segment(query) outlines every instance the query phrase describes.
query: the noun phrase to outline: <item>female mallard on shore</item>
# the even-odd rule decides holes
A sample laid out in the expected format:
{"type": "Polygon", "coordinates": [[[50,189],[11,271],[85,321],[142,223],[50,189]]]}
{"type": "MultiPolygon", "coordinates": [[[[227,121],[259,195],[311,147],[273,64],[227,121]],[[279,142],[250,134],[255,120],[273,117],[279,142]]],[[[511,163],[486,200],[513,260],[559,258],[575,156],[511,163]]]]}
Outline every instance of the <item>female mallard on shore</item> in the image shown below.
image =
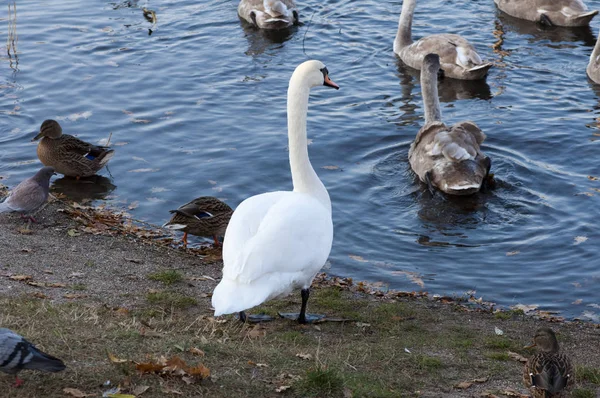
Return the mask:
{"type": "Polygon", "coordinates": [[[285,29],[299,22],[297,9],[293,0],[241,0],[238,7],[238,12],[239,16],[251,24],[262,29],[285,29]]]}
{"type": "Polygon", "coordinates": [[[549,328],[541,328],[536,331],[533,345],[526,348],[535,346],[539,347],[540,351],[528,359],[525,365],[523,375],[523,380],[526,387],[529,388],[534,398],[550,398],[567,397],[566,389],[574,384],[574,371],[569,357],[559,351],[559,345],[554,332],[549,328]]]}
{"type": "Polygon", "coordinates": [[[551,26],[561,26],[570,27],[587,26],[592,19],[598,12],[597,10],[589,11],[586,5],[580,0],[522,0],[518,1],[512,0],[494,0],[498,8],[502,11],[514,17],[540,23],[551,26]]]}
{"type": "Polygon", "coordinates": [[[419,176],[420,180],[426,183],[433,194],[434,187],[448,194],[457,195],[468,195],[478,192],[491,167],[491,160],[481,152],[480,147],[486,136],[473,122],[467,121],[458,123],[450,128],[441,121],[441,110],[438,96],[437,83],[437,77],[440,66],[440,57],[435,54],[428,54],[423,61],[423,67],[421,71],[421,85],[425,115],[425,124],[418,133],[409,150],[409,162],[414,172],[419,176]]]}
{"type": "Polygon", "coordinates": [[[184,232],[183,243],[187,248],[187,237],[188,233],[196,236],[213,236],[215,246],[219,245],[218,237],[225,235],[226,228],[233,213],[231,207],[214,197],[199,197],[181,206],[175,210],[169,210],[173,215],[169,221],[162,226],[173,230],[180,230],[184,232]]]}
{"type": "Polygon", "coordinates": [[[114,150],[102,146],[98,146],[88,143],[70,135],[62,134],[62,129],[59,123],[54,120],[45,120],[42,124],[38,135],[32,139],[34,141],[42,138],[37,148],[37,156],[44,165],[53,167],[57,173],[76,178],[92,176],[105,166],[114,154],[114,150]]]}
{"type": "Polygon", "coordinates": [[[393,46],[393,50],[405,64],[420,71],[425,56],[430,53],[439,55],[442,69],[446,77],[465,80],[475,80],[484,78],[492,64],[483,62],[473,46],[464,38],[455,34],[436,34],[424,37],[413,43],[412,36],[412,23],[416,0],[404,0],[399,21],[397,34],[393,46]]]}

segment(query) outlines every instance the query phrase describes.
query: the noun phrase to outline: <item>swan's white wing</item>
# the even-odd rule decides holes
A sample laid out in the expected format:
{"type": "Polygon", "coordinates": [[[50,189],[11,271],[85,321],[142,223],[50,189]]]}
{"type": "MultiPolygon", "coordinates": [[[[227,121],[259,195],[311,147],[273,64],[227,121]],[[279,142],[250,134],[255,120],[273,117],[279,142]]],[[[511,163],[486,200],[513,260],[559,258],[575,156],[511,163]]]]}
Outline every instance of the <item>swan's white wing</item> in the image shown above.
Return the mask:
{"type": "Polygon", "coordinates": [[[333,227],[330,213],[321,203],[310,195],[294,192],[274,192],[253,197],[246,200],[235,211],[226,232],[223,251],[224,266],[223,278],[247,284],[271,273],[303,273],[309,280],[323,266],[330,252],[333,236],[333,227]]]}

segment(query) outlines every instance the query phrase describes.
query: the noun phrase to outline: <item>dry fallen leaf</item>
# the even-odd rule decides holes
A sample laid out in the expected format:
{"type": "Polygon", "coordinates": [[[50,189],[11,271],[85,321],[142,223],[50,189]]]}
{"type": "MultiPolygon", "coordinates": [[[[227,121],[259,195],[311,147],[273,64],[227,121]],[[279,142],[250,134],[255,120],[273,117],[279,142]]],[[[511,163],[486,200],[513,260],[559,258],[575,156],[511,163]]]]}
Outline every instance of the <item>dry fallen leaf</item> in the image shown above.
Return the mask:
{"type": "Polygon", "coordinates": [[[508,351],[507,353],[509,357],[510,358],[516,361],[522,362],[523,363],[527,362],[527,358],[526,358],[519,354],[511,351],[508,351]]]}
{"type": "Polygon", "coordinates": [[[368,262],[368,260],[366,260],[362,257],[357,255],[349,255],[350,258],[356,261],[361,262],[368,262]]]}
{"type": "Polygon", "coordinates": [[[17,281],[25,281],[33,279],[34,278],[30,275],[13,275],[9,276],[9,279],[17,281]]]}
{"type": "Polygon", "coordinates": [[[78,389],[74,388],[63,388],[63,392],[70,395],[70,396],[78,398],[84,398],[88,396],[92,396],[95,394],[87,394],[78,389]]]}
{"type": "Polygon", "coordinates": [[[206,353],[202,350],[198,348],[194,347],[193,347],[189,349],[189,352],[193,354],[194,355],[200,356],[204,356],[205,354],[206,353]]]}
{"type": "Polygon", "coordinates": [[[461,389],[466,389],[470,387],[474,383],[463,381],[454,386],[454,388],[461,389]]]}
{"type": "Polygon", "coordinates": [[[535,310],[538,308],[538,305],[532,304],[534,305],[530,305],[519,304],[512,306],[511,307],[511,308],[517,310],[521,310],[526,314],[535,310]]]}
{"type": "Polygon", "coordinates": [[[280,393],[285,391],[291,388],[291,386],[289,385],[283,385],[276,388],[275,391],[276,392],[280,393]]]}
{"type": "Polygon", "coordinates": [[[577,245],[587,241],[588,239],[588,237],[584,236],[578,236],[574,237],[574,239],[575,242],[574,245],[577,245]]]}
{"type": "Polygon", "coordinates": [[[304,360],[308,360],[312,359],[312,355],[308,353],[297,353],[296,356],[304,360]]]}
{"type": "Polygon", "coordinates": [[[149,386],[139,385],[138,385],[132,391],[135,396],[138,396],[142,394],[147,391],[150,387],[149,386]]]}
{"type": "Polygon", "coordinates": [[[107,355],[109,359],[112,363],[125,363],[130,361],[126,359],[121,359],[117,357],[113,354],[111,352],[107,351],[107,355]]]}

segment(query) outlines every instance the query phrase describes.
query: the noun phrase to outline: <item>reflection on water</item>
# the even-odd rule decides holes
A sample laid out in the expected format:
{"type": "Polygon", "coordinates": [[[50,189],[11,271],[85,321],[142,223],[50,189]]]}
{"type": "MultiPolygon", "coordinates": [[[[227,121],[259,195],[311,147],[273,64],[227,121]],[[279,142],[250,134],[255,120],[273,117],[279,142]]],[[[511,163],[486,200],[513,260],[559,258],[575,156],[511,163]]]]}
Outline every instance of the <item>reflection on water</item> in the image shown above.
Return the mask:
{"type": "Polygon", "coordinates": [[[281,47],[281,45],[291,39],[298,30],[298,26],[293,26],[287,29],[276,30],[264,29],[259,29],[249,23],[241,18],[239,18],[246,38],[248,41],[248,49],[244,54],[255,57],[261,55],[268,49],[272,49],[281,47]]]}
{"type": "Polygon", "coordinates": [[[51,187],[51,192],[63,194],[70,199],[78,202],[86,200],[101,200],[106,199],[107,196],[116,189],[116,188],[111,179],[100,175],[94,175],[94,176],[78,179],[67,177],[60,178],[53,181],[51,187]]]}
{"type": "MultiPolygon", "coordinates": [[[[444,78],[443,77],[438,80],[438,94],[441,102],[450,103],[459,100],[471,99],[476,98],[487,100],[491,99],[492,95],[490,87],[485,79],[475,80],[464,80],[444,78]]],[[[416,92],[420,94],[420,71],[406,66],[398,57],[397,64],[398,75],[400,79],[401,87],[403,98],[407,99],[416,92]]]]}
{"type": "Polygon", "coordinates": [[[501,27],[504,32],[510,30],[522,35],[526,35],[531,36],[532,41],[535,42],[548,40],[554,43],[567,42],[583,42],[584,45],[593,47],[596,41],[594,35],[590,26],[578,27],[571,27],[549,26],[513,17],[499,10],[497,10],[497,17],[501,27]]]}

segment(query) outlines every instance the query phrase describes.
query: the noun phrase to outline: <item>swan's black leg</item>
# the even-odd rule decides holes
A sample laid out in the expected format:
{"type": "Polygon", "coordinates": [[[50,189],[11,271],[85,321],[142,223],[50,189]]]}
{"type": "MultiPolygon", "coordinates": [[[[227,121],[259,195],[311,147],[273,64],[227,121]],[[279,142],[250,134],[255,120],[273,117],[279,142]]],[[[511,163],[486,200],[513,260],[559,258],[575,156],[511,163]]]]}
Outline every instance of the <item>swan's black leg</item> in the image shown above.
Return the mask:
{"type": "Polygon", "coordinates": [[[306,309],[307,303],[310,293],[310,292],[309,288],[305,289],[302,289],[301,292],[302,301],[300,313],[298,318],[298,322],[301,324],[305,324],[307,323],[306,318],[306,309]]]}
{"type": "Polygon", "coordinates": [[[545,26],[555,26],[546,14],[541,14],[539,23],[545,26]]]}
{"type": "Polygon", "coordinates": [[[435,196],[435,189],[433,186],[431,181],[432,175],[431,171],[427,171],[425,175],[425,181],[432,196],[435,196]]]}
{"type": "Polygon", "coordinates": [[[480,191],[485,193],[486,192],[490,189],[490,171],[492,163],[491,158],[487,157],[485,158],[486,168],[486,173],[484,177],[480,191]]]}

